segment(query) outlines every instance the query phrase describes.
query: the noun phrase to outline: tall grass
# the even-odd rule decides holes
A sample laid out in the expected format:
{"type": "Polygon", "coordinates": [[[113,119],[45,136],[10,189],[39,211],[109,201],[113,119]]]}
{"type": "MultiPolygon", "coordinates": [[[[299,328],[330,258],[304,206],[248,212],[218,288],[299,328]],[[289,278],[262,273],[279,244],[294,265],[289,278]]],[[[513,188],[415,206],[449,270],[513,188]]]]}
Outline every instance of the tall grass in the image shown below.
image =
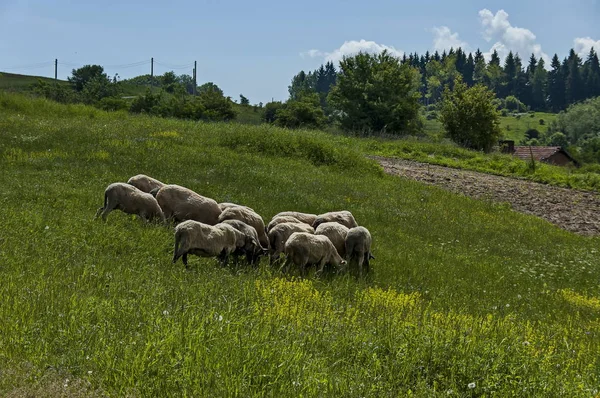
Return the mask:
{"type": "Polygon", "coordinates": [[[505,207],[469,199],[411,181],[387,176],[360,152],[364,141],[316,132],[290,132],[274,128],[188,122],[119,114],[0,94],[0,205],[0,295],[0,395],[106,394],[113,396],[453,396],[592,396],[598,393],[600,325],[598,321],[599,268],[598,239],[581,237],[561,230],[543,220],[509,211],[505,207]],[[92,219],[108,184],[144,172],[165,182],[181,184],[220,201],[234,201],[251,206],[267,219],[283,209],[317,213],[346,208],[374,235],[374,273],[364,280],[345,275],[301,279],[281,274],[263,261],[258,269],[222,268],[215,259],[190,258],[190,271],[171,263],[173,229],[150,225],[124,213],[112,212],[106,223],[92,219]]]}

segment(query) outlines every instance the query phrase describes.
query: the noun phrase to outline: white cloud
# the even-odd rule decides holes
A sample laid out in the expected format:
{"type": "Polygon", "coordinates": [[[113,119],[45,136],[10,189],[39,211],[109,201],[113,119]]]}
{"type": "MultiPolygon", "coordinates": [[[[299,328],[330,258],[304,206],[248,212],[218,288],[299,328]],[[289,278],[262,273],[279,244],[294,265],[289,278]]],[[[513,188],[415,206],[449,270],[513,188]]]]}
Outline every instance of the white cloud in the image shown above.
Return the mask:
{"type": "Polygon", "coordinates": [[[306,56],[320,58],[324,58],[326,62],[332,61],[336,65],[345,56],[349,56],[354,55],[360,52],[377,54],[387,50],[392,56],[400,57],[404,54],[402,51],[398,50],[392,46],[388,46],[383,44],[379,44],[373,41],[367,41],[363,39],[359,41],[353,40],[344,42],[340,47],[330,52],[324,52],[319,50],[313,49],[303,53],[301,53],[301,56],[306,56]]]}
{"type": "Polygon", "coordinates": [[[483,35],[488,42],[495,41],[489,52],[483,54],[488,60],[494,50],[498,51],[499,55],[502,60],[508,55],[509,51],[519,54],[522,59],[527,59],[532,52],[538,58],[542,57],[548,66],[550,59],[547,54],[543,52],[540,44],[536,42],[536,37],[534,33],[528,29],[512,26],[508,19],[509,14],[503,10],[498,10],[495,15],[489,9],[483,9],[479,11],[479,16],[482,27],[484,28],[483,35]]]}
{"type": "Polygon", "coordinates": [[[592,46],[596,52],[600,52],[600,40],[594,40],[590,37],[586,37],[582,38],[574,38],[574,49],[577,54],[585,60],[585,59],[589,53],[592,46]]]}
{"type": "Polygon", "coordinates": [[[446,25],[441,27],[434,27],[432,30],[434,37],[433,44],[434,42],[434,50],[439,51],[448,50],[452,48],[456,49],[460,47],[464,50],[467,50],[469,47],[467,43],[459,39],[458,33],[453,33],[446,25]]]}

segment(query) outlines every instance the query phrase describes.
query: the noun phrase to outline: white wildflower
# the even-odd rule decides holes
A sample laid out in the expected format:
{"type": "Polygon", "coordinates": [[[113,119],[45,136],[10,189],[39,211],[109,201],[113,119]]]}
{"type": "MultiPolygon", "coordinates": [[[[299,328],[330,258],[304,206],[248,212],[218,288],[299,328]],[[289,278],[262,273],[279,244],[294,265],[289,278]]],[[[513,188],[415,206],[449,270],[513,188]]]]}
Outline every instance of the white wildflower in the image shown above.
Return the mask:
{"type": "Polygon", "coordinates": [[[474,382],[472,382],[468,384],[468,388],[470,389],[474,389],[476,387],[476,383],[474,382]]]}

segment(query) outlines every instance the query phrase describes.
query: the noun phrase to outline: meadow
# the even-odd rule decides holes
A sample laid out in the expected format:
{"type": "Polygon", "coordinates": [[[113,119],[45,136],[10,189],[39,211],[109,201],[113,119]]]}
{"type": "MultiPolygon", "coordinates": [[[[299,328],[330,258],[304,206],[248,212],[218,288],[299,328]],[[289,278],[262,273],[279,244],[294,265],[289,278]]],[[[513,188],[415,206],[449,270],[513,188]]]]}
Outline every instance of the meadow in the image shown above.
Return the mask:
{"type": "Polygon", "coordinates": [[[409,396],[554,396],[597,397],[600,380],[600,299],[599,239],[574,235],[535,217],[512,212],[506,206],[471,199],[411,181],[385,175],[378,165],[364,156],[371,141],[306,130],[290,131],[267,126],[189,122],[105,112],[81,105],[65,105],[0,92],[0,296],[0,395],[5,396],[409,396]],[[107,185],[139,173],[188,187],[219,202],[230,201],[251,206],[267,220],[279,211],[290,210],[318,213],[347,208],[373,235],[373,273],[362,280],[346,274],[301,278],[271,269],[264,259],[258,268],[220,266],[216,260],[190,257],[190,270],[171,262],[174,234],[170,227],[149,224],[115,210],[105,223],[93,218],[107,185]]]}

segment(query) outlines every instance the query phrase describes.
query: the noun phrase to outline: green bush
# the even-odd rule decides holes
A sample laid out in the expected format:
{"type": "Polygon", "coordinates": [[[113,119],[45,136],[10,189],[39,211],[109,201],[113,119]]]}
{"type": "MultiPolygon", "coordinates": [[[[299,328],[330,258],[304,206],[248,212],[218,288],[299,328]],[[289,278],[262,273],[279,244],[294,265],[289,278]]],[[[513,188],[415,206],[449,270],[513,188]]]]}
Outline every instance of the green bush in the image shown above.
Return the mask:
{"type": "Polygon", "coordinates": [[[291,128],[321,128],[325,123],[326,119],[320,104],[320,100],[317,93],[303,93],[297,100],[290,100],[277,110],[275,124],[282,127],[291,128]]]}

